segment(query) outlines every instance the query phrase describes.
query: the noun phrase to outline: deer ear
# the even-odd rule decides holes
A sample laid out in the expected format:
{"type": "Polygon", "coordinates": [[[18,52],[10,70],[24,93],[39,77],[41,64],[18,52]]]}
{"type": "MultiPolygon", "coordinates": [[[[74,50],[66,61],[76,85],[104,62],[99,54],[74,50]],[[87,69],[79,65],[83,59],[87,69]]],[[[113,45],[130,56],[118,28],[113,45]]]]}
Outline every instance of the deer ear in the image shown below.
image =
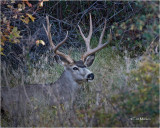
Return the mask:
{"type": "Polygon", "coordinates": [[[54,55],[56,56],[54,57],[57,63],[63,66],[68,65],[70,63],[63,57],[58,55],[54,55]]]}
{"type": "Polygon", "coordinates": [[[92,65],[95,58],[95,54],[93,54],[89,56],[85,59],[84,65],[86,65],[88,67],[92,65]]]}

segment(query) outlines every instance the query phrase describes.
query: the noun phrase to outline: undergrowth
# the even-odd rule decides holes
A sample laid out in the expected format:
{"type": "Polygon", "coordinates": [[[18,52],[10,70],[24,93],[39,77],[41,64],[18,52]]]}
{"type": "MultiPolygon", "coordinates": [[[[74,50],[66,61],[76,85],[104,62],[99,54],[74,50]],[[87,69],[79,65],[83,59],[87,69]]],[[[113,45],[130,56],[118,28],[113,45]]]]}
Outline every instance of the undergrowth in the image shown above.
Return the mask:
{"type": "MultiPolygon", "coordinates": [[[[81,88],[79,95],[79,97],[75,102],[74,111],[65,111],[62,105],[57,108],[54,106],[50,108],[47,106],[41,106],[40,111],[37,111],[33,114],[36,115],[36,121],[32,120],[34,119],[25,117],[25,126],[43,126],[47,127],[58,126],[79,126],[83,127],[92,126],[143,126],[158,126],[158,91],[157,70],[159,69],[159,65],[151,59],[144,63],[137,59],[131,59],[126,53],[124,57],[120,56],[118,52],[111,49],[113,48],[105,48],[96,54],[96,57],[94,62],[90,69],[95,75],[95,80],[91,83],[84,83],[81,88]],[[156,79],[153,83],[149,83],[153,78],[156,79]],[[140,97],[143,93],[146,98],[140,97]],[[141,74],[143,71],[144,75],[142,78],[141,74]],[[140,118],[144,118],[147,120],[140,120],[140,118]],[[140,62],[142,66],[137,66],[140,62]],[[141,103],[141,107],[136,106],[141,103]],[[152,101],[153,98],[157,104],[152,101]],[[144,79],[147,81],[143,83],[144,79]],[[151,94],[150,91],[154,91],[151,94]],[[153,117],[149,116],[153,114],[153,117]],[[153,72],[152,75],[149,73],[153,72]]],[[[28,71],[25,75],[25,84],[46,84],[55,82],[60,76],[64,68],[54,62],[50,66],[48,63],[48,59],[46,56],[42,56],[37,63],[33,66],[31,66],[31,62],[27,61],[26,63],[28,71]]],[[[78,60],[82,51],[76,49],[72,49],[71,56],[76,60],[78,60]]],[[[7,121],[2,118],[2,123],[4,126],[8,126],[7,121]]],[[[12,80],[16,81],[14,77],[13,78],[9,78],[11,74],[8,74],[8,80],[12,80]]],[[[19,82],[15,82],[12,86],[17,86],[19,82]]],[[[17,81],[20,79],[18,77],[17,81]]]]}

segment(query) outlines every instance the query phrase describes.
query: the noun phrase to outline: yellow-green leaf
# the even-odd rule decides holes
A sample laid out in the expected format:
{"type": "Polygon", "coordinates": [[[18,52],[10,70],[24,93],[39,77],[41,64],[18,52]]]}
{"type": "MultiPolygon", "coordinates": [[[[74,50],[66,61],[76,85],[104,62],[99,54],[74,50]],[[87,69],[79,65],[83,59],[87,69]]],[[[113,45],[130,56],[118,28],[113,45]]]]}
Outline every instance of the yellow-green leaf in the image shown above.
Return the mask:
{"type": "Polygon", "coordinates": [[[135,29],[135,25],[133,23],[130,28],[130,30],[134,30],[135,29]]]}
{"type": "Polygon", "coordinates": [[[6,55],[2,52],[0,52],[0,54],[5,56],[6,55]]]}
{"type": "Polygon", "coordinates": [[[0,51],[1,53],[4,49],[5,48],[0,47],[0,51]]]}
{"type": "Polygon", "coordinates": [[[139,27],[140,32],[141,30],[142,32],[143,27],[141,24],[139,27]]]}
{"type": "Polygon", "coordinates": [[[12,29],[12,33],[17,32],[17,27],[15,27],[12,29]]]}
{"type": "Polygon", "coordinates": [[[37,46],[39,46],[39,44],[45,45],[45,42],[42,40],[37,40],[36,43],[37,46]]]}
{"type": "Polygon", "coordinates": [[[36,17],[34,17],[30,14],[26,13],[26,14],[34,23],[35,18],[36,17]]]}
{"type": "Polygon", "coordinates": [[[11,0],[11,3],[15,3],[15,0],[11,0]]]}
{"type": "Polygon", "coordinates": [[[22,21],[27,24],[29,23],[29,18],[27,17],[24,19],[21,18],[22,21]]]}
{"type": "Polygon", "coordinates": [[[18,34],[20,34],[20,31],[17,30],[17,27],[14,27],[12,30],[11,35],[16,38],[22,37],[18,34]]]}
{"type": "Polygon", "coordinates": [[[4,48],[0,47],[0,53],[1,55],[5,55],[3,52],[4,48]]]}

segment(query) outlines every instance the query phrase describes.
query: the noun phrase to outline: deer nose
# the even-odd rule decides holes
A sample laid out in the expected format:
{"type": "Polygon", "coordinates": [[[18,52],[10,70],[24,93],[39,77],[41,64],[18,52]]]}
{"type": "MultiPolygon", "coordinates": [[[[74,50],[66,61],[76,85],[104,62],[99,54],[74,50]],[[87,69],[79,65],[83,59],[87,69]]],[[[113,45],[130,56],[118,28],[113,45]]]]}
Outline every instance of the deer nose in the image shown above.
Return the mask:
{"type": "Polygon", "coordinates": [[[87,78],[89,80],[93,80],[94,78],[94,74],[92,73],[88,75],[87,78]]]}

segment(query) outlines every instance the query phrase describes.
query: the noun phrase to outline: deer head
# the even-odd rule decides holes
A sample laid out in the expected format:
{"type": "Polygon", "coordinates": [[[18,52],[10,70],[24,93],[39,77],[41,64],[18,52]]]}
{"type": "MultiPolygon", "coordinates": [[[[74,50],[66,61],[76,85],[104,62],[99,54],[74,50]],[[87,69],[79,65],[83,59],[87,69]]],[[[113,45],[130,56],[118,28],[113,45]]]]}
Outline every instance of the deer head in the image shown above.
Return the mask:
{"type": "Polygon", "coordinates": [[[89,13],[90,21],[90,28],[88,37],[85,37],[79,25],[78,25],[80,33],[84,40],[87,48],[87,51],[82,55],[80,60],[78,61],[73,60],[70,56],[63,53],[57,50],[63,44],[64,44],[67,39],[68,35],[68,30],[64,39],[56,46],[54,44],[52,40],[51,33],[51,26],[49,23],[49,19],[47,15],[46,17],[47,25],[47,29],[44,25],[44,28],[48,37],[49,42],[55,54],[55,58],[56,62],[63,66],[64,66],[65,71],[67,71],[76,82],[88,81],[92,81],[94,79],[94,75],[87,67],[91,66],[95,58],[95,53],[107,46],[108,42],[107,42],[103,44],[102,45],[102,41],[104,34],[106,26],[106,21],[102,32],[100,37],[98,46],[95,48],[91,49],[90,44],[90,42],[93,30],[92,23],[91,13],[90,15],[89,13]]]}

